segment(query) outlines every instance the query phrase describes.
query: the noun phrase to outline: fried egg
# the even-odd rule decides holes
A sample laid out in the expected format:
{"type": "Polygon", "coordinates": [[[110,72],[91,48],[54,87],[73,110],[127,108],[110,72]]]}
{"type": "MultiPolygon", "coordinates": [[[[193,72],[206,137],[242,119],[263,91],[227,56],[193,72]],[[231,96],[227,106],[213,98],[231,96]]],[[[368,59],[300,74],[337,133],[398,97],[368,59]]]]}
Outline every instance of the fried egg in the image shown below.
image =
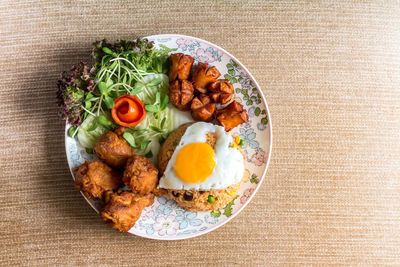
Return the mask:
{"type": "MultiPolygon", "coordinates": [[[[176,108],[171,104],[168,104],[168,109],[166,109],[167,115],[169,118],[173,118],[170,122],[170,126],[172,129],[176,129],[181,125],[185,123],[192,122],[194,121],[191,116],[190,112],[185,111],[181,111],[176,108]]],[[[150,151],[151,151],[153,156],[149,158],[156,166],[157,164],[157,156],[159,152],[160,148],[159,140],[159,136],[156,136],[151,139],[150,147],[150,151]]],[[[138,129],[146,129],[150,123],[149,123],[145,121],[149,119],[149,116],[146,116],[142,123],[137,126],[138,129]]],[[[145,154],[144,152],[143,155],[145,154]]]]}
{"type": "Polygon", "coordinates": [[[242,178],[244,174],[244,160],[242,155],[237,148],[229,146],[233,141],[231,134],[226,132],[223,127],[203,122],[197,122],[187,128],[168,163],[164,174],[160,180],[159,187],[164,189],[187,190],[217,190],[224,189],[239,182],[242,178]],[[208,133],[213,133],[216,137],[216,142],[214,148],[206,142],[208,133]]]}

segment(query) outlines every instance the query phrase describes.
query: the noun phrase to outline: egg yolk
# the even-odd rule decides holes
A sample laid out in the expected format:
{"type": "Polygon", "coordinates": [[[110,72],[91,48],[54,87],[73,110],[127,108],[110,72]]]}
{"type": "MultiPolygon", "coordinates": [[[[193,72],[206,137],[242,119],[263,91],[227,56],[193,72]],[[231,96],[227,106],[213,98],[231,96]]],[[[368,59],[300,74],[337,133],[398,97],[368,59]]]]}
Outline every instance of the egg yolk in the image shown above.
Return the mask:
{"type": "Polygon", "coordinates": [[[209,144],[205,143],[190,143],[181,148],[177,155],[175,165],[175,173],[181,181],[188,183],[194,183],[198,184],[204,182],[212,173],[216,164],[215,155],[213,148],[209,144]]]}

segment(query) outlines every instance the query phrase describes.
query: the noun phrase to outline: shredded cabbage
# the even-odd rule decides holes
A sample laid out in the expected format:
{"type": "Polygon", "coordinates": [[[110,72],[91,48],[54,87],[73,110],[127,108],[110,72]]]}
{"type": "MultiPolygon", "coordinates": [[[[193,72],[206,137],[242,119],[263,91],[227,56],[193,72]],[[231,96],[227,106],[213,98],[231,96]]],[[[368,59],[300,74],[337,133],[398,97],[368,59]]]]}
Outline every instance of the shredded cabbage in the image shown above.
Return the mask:
{"type": "Polygon", "coordinates": [[[149,74],[145,76],[143,76],[143,82],[145,83],[137,82],[136,83],[134,87],[135,89],[142,88],[144,90],[139,93],[135,95],[146,104],[149,104],[154,102],[156,98],[156,93],[159,92],[163,95],[169,94],[168,93],[169,83],[169,79],[167,75],[163,74],[149,74]],[[149,86],[148,84],[157,79],[161,79],[161,83],[155,86],[149,86]]]}
{"type": "MultiPolygon", "coordinates": [[[[148,156],[149,158],[153,158],[153,162],[155,162],[155,156],[157,155],[160,143],[166,138],[168,134],[177,128],[181,124],[192,120],[189,112],[178,111],[172,104],[168,104],[164,110],[160,110],[156,113],[148,112],[147,113],[143,121],[135,127],[126,129],[132,135],[129,137],[131,146],[132,144],[135,148],[135,153],[148,156]],[[145,146],[141,144],[148,144],[145,146]]],[[[136,83],[135,88],[145,87],[137,96],[146,104],[153,104],[156,100],[156,95],[159,91],[162,97],[168,95],[169,81],[168,77],[164,74],[151,74],[143,77],[144,83],[136,83]],[[161,81],[157,86],[149,86],[149,84],[153,84],[155,80],[161,81]]]]}
{"type": "Polygon", "coordinates": [[[98,142],[99,138],[109,130],[100,124],[96,122],[96,117],[89,114],[87,117],[80,126],[77,134],[77,138],[79,142],[83,147],[91,149],[94,148],[95,144],[98,142]]]}

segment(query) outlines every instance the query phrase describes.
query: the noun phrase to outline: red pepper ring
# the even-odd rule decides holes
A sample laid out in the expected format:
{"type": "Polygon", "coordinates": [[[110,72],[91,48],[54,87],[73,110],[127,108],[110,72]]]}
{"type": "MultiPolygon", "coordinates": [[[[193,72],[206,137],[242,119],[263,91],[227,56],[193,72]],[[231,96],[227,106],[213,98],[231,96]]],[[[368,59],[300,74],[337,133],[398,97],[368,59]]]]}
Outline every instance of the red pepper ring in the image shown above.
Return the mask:
{"type": "Polygon", "coordinates": [[[114,106],[111,111],[112,117],[117,124],[126,127],[133,127],[139,124],[144,118],[146,114],[144,103],[136,96],[132,96],[128,94],[116,98],[114,102],[114,106]]]}

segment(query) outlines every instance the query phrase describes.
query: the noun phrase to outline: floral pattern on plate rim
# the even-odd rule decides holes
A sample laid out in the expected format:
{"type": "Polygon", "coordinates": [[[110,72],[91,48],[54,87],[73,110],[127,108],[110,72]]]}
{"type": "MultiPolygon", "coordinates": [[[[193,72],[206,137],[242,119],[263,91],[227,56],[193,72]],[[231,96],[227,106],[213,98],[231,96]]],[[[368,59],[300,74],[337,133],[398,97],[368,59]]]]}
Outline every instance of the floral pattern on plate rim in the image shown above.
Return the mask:
{"type": "MultiPolygon", "coordinates": [[[[249,115],[249,122],[241,125],[233,130],[233,135],[239,135],[245,142],[242,151],[246,158],[249,175],[249,180],[243,184],[240,190],[232,201],[225,207],[220,210],[209,212],[192,212],[182,209],[172,200],[162,197],[156,198],[153,205],[144,209],[140,218],[135,225],[129,232],[136,235],[148,238],[170,240],[194,237],[213,230],[224,224],[240,212],[249,202],[257,190],[265,175],[269,161],[272,143],[272,132],[267,105],[260,90],[249,72],[232,56],[224,50],[206,41],[193,37],[178,35],[157,35],[148,37],[157,44],[161,43],[171,48],[177,48],[177,52],[193,55],[197,62],[206,62],[217,67],[222,74],[221,78],[228,79],[235,87],[235,100],[243,104],[249,115]]],[[[73,139],[67,136],[67,124],[65,140],[67,157],[70,169],[80,165],[86,160],[92,160],[97,156],[89,154],[73,139]]],[[[88,200],[89,204],[98,212],[100,205],[100,201],[88,200]]]]}

